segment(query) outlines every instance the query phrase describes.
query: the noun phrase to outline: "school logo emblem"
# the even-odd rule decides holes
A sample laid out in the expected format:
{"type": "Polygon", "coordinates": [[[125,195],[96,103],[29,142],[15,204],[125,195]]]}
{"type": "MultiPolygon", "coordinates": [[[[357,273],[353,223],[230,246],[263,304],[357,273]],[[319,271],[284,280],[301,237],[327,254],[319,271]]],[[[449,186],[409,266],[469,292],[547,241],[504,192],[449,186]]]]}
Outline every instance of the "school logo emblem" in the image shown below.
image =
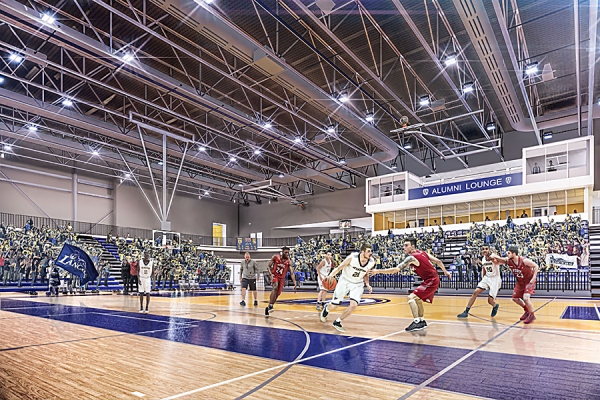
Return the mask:
{"type": "Polygon", "coordinates": [[[427,188],[423,189],[423,195],[426,196],[428,195],[429,191],[429,190],[430,189],[427,188]]]}
{"type": "Polygon", "coordinates": [[[506,184],[510,185],[510,184],[512,181],[512,177],[508,176],[510,177],[507,177],[505,178],[506,184]]]}

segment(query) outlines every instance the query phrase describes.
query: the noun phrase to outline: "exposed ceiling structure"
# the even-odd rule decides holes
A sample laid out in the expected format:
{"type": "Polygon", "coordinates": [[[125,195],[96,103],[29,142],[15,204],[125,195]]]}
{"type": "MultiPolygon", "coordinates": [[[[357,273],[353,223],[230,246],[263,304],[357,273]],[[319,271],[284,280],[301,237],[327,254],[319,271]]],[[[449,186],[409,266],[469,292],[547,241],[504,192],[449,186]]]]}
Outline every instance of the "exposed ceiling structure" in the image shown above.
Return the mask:
{"type": "Polygon", "coordinates": [[[297,203],[314,192],[348,189],[365,177],[415,168],[420,172],[434,173],[439,163],[455,158],[467,169],[471,153],[489,152],[492,162],[502,161],[502,138],[504,131],[535,131],[540,143],[544,130],[574,122],[583,135],[595,113],[586,113],[598,95],[595,70],[597,0],[576,2],[497,0],[366,1],[362,0],[73,0],[68,1],[0,0],[0,136],[2,157],[70,167],[156,189],[165,177],[168,187],[187,194],[248,204],[266,199],[286,199],[297,203]],[[264,188],[247,192],[242,189],[258,182],[270,182],[264,188]]]}

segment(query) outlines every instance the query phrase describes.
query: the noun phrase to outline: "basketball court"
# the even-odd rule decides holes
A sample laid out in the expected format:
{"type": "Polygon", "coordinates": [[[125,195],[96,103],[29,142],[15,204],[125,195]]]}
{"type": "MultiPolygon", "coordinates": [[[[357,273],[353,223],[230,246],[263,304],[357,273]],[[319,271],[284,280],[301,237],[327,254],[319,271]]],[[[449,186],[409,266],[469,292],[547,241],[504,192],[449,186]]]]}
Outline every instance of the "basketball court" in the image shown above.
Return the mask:
{"type": "Polygon", "coordinates": [[[37,398],[202,399],[248,398],[253,399],[333,399],[342,396],[363,399],[450,399],[519,397],[525,382],[535,398],[554,399],[576,398],[593,400],[600,392],[600,318],[596,301],[535,297],[537,321],[529,327],[517,322],[522,310],[506,298],[499,298],[500,311],[493,320],[489,317],[490,307],[479,298],[466,321],[454,317],[465,308],[465,297],[441,296],[425,306],[429,325],[426,330],[411,333],[403,331],[412,319],[405,297],[391,294],[366,295],[363,303],[345,323],[346,334],[339,334],[329,323],[321,323],[315,310],[316,293],[284,293],[271,316],[264,317],[262,297],[258,307],[240,307],[238,292],[215,291],[193,296],[152,296],[150,314],[138,314],[138,297],[108,295],[89,297],[33,298],[16,295],[0,299],[0,369],[4,386],[0,396],[9,399],[37,398]]]}

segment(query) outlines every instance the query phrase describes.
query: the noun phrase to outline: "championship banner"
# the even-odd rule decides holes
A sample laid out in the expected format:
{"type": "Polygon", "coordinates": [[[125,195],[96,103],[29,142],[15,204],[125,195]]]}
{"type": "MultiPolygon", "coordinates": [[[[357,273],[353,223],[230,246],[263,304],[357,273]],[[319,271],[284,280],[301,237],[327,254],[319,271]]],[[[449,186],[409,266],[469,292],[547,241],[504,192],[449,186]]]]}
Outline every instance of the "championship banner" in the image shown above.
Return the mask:
{"type": "Polygon", "coordinates": [[[545,259],[547,266],[552,265],[560,268],[571,269],[578,269],[577,256],[572,256],[560,254],[556,254],[548,253],[545,259]]]}
{"type": "Polygon", "coordinates": [[[455,182],[412,189],[409,190],[408,196],[409,200],[437,197],[447,195],[467,193],[478,191],[500,188],[521,185],[522,183],[522,173],[515,173],[464,181],[455,182]]]}
{"type": "Polygon", "coordinates": [[[87,253],[78,247],[71,245],[65,243],[58,257],[55,262],[56,265],[79,277],[81,281],[81,286],[88,282],[93,281],[99,276],[93,262],[87,254],[87,253]]]}

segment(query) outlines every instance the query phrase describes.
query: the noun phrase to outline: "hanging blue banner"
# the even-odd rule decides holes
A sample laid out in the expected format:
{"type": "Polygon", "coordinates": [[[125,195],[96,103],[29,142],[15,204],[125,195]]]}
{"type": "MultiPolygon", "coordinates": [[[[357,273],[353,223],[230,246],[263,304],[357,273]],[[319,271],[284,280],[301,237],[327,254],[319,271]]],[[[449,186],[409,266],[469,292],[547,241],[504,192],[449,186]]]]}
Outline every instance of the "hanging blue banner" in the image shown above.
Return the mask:
{"type": "Polygon", "coordinates": [[[509,174],[464,181],[454,182],[420,188],[410,189],[408,195],[409,200],[428,198],[449,195],[466,193],[485,190],[522,185],[522,173],[509,174]]]}

